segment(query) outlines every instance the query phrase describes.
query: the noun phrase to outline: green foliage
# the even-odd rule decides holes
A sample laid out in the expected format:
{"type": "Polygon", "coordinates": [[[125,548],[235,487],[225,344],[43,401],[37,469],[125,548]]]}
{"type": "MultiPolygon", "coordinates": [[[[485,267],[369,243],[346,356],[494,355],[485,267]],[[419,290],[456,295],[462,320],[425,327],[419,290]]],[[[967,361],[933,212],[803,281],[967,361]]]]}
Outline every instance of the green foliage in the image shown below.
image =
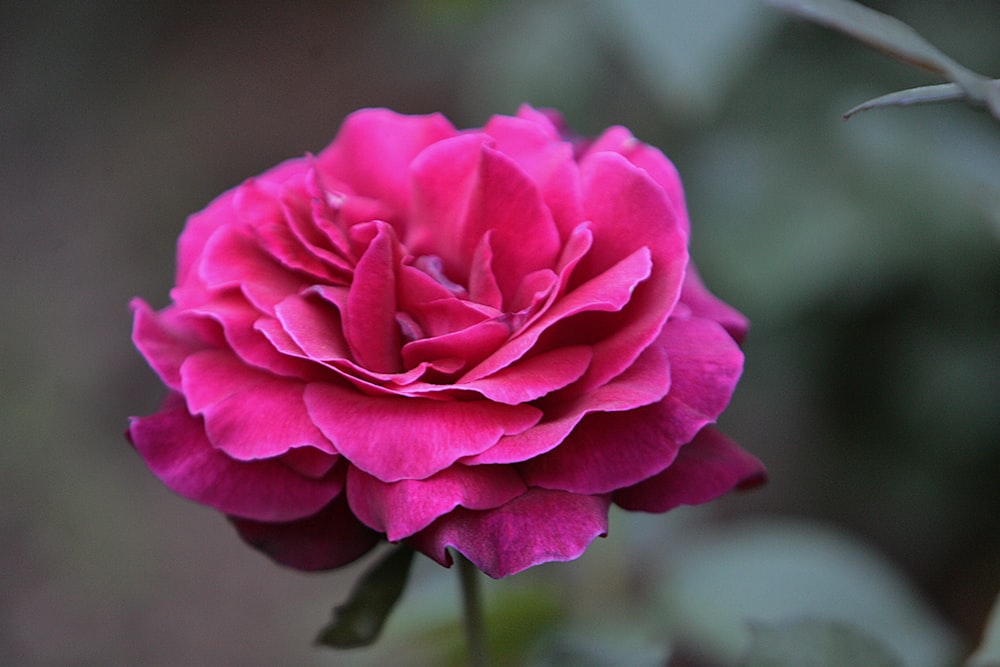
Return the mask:
{"type": "Polygon", "coordinates": [[[986,106],[996,118],[1000,121],[1000,84],[976,73],[961,65],[928,42],[911,27],[899,20],[849,0],[763,0],[769,4],[804,18],[840,31],[903,62],[916,66],[951,81],[952,85],[917,88],[882,96],[853,108],[845,114],[845,118],[859,111],[882,106],[901,106],[946,101],[965,97],[970,103],[986,106]]]}
{"type": "Polygon", "coordinates": [[[398,546],[359,578],[346,603],[334,608],[332,623],[323,628],[316,640],[317,644],[334,648],[356,648],[370,645],[377,639],[388,617],[405,588],[414,553],[410,547],[398,546]]]}

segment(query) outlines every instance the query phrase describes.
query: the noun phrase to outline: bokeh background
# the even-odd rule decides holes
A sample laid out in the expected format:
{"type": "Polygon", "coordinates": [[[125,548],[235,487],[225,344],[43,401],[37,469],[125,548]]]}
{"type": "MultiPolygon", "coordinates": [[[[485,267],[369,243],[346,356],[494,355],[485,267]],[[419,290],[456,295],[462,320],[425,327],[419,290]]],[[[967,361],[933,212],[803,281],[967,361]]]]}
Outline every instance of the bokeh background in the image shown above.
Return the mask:
{"type": "MultiPolygon", "coordinates": [[[[458,126],[475,126],[524,102],[557,108],[584,135],[621,123],[671,156],[684,176],[693,223],[693,253],[709,286],[753,320],[745,376],[722,425],[771,468],[768,487],[663,516],[613,514],[611,534],[573,564],[544,566],[486,588],[499,650],[509,664],[730,664],[745,646],[747,625],[802,615],[852,619],[893,647],[912,665],[954,664],[975,645],[1000,580],[1000,123],[962,105],[868,112],[844,124],[841,112],[879,93],[935,82],[829,31],[789,19],[753,0],[332,1],[244,2],[50,0],[0,5],[0,665],[440,665],[460,655],[455,574],[421,562],[378,648],[339,653],[313,648],[310,641],[366,563],[318,576],[286,571],[244,546],[221,516],[169,494],[121,437],[128,415],[154,412],[164,391],[129,342],[128,298],[141,294],[157,307],[167,304],[176,240],[186,217],[223,190],[281,160],[325,147],[347,112],[380,105],[404,112],[442,111],[458,126]]],[[[957,60],[985,74],[1000,76],[1000,5],[993,0],[889,0],[869,4],[904,19],[957,60]]]]}

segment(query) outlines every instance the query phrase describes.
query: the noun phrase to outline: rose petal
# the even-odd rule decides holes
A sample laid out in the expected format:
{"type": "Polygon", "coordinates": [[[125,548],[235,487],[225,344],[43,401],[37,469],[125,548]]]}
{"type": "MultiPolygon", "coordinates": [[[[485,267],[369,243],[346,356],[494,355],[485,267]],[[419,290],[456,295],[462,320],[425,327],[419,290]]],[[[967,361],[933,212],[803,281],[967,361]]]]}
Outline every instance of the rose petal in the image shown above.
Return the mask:
{"type": "Polygon", "coordinates": [[[341,492],[344,481],[335,475],[313,480],[302,477],[275,460],[247,462],[236,461],[212,446],[205,434],[202,420],[189,414],[180,395],[171,393],[160,412],[151,416],[132,419],[126,435],[145,460],[151,471],[168,487],[180,495],[231,515],[263,521],[288,521],[314,514],[341,492]]]}
{"type": "Polygon", "coordinates": [[[661,473],[634,486],[617,491],[613,497],[615,503],[627,510],[653,512],[665,512],[680,505],[693,505],[708,502],[734,489],[744,489],[759,485],[766,481],[766,471],[761,462],[731,441],[715,428],[709,427],[702,430],[692,442],[682,447],[674,463],[661,473]]]}
{"type": "Polygon", "coordinates": [[[457,402],[387,396],[367,396],[353,390],[332,384],[315,383],[306,386],[305,401],[313,421],[343,455],[359,468],[385,482],[407,479],[424,479],[444,469],[461,457],[482,452],[497,442],[503,435],[521,432],[535,424],[541,417],[541,411],[528,405],[510,406],[484,401],[457,402]]]}
{"type": "Polygon", "coordinates": [[[456,134],[454,127],[440,114],[421,116],[406,116],[384,109],[366,109],[354,113],[347,117],[332,144],[316,157],[320,172],[349,184],[357,194],[384,202],[402,214],[406,211],[409,198],[410,178],[409,166],[421,151],[456,134]]]}
{"type": "Polygon", "coordinates": [[[446,548],[453,547],[464,555],[486,574],[494,578],[506,577],[545,562],[572,560],[579,557],[595,537],[607,535],[608,498],[604,496],[583,496],[557,491],[532,489],[497,509],[481,511],[459,508],[444,516],[427,528],[408,540],[409,544],[443,565],[450,566],[453,561],[446,548]]]}
{"type": "Polygon", "coordinates": [[[336,453],[329,442],[311,422],[303,400],[305,384],[299,381],[280,378],[248,367],[228,352],[211,350],[197,353],[186,360],[181,369],[183,388],[189,410],[204,415],[206,433],[212,445],[234,458],[243,461],[277,457],[296,447],[311,446],[330,453],[336,453]]]}
{"type": "Polygon", "coordinates": [[[273,314],[273,306],[290,293],[296,292],[304,283],[286,270],[271,257],[262,251],[248,233],[231,224],[217,229],[207,241],[199,268],[199,275],[207,287],[214,290],[230,287],[238,287],[255,307],[268,314],[273,314]]]}
{"type": "Polygon", "coordinates": [[[520,361],[489,376],[472,382],[455,384],[456,388],[473,390],[490,400],[512,405],[529,402],[562,388],[579,379],[589,366],[592,354],[588,346],[572,346],[557,349],[520,361]]]}
{"type": "Polygon", "coordinates": [[[134,344],[152,368],[169,388],[179,390],[181,385],[180,366],[188,356],[207,347],[204,336],[190,319],[181,317],[176,307],[169,307],[156,314],[142,299],[135,298],[131,301],[130,306],[134,315],[132,338],[134,344]]]}
{"type": "Polygon", "coordinates": [[[687,320],[671,319],[664,328],[661,340],[670,358],[671,370],[671,388],[664,401],[672,416],[670,436],[679,443],[687,442],[706,425],[715,421],[728,404],[742,372],[744,357],[738,346],[718,323],[700,318],[692,318],[687,320]]]}
{"type": "Polygon", "coordinates": [[[366,527],[354,517],[343,494],[317,513],[308,517],[287,523],[272,523],[229,517],[243,540],[266,554],[280,564],[304,571],[315,571],[333,569],[348,564],[371,550],[381,539],[380,535],[366,527]]]}
{"type": "Polygon", "coordinates": [[[602,494],[635,484],[663,470],[671,464],[682,444],[670,437],[672,415],[662,402],[653,405],[622,412],[595,412],[584,418],[560,445],[547,453],[520,464],[519,469],[528,485],[585,494],[602,494]]]}
{"type": "Polygon", "coordinates": [[[410,536],[426,527],[440,516],[459,506],[478,510],[496,508],[523,493],[527,488],[516,471],[506,466],[467,466],[455,465],[423,480],[405,480],[389,483],[383,482],[355,467],[348,469],[347,496],[352,509],[358,518],[372,528],[384,533],[390,541],[397,541],[410,536]]]}
{"type": "Polygon", "coordinates": [[[584,389],[596,387],[622,372],[658,334],[679,296],[685,269],[688,263],[687,240],[679,216],[660,187],[645,173],[615,153],[590,153],[581,166],[582,171],[585,213],[592,222],[594,237],[593,247],[576,269],[583,275],[595,275],[636,250],[636,246],[648,248],[652,258],[653,269],[648,280],[636,289],[614,332],[594,346],[595,359],[581,384],[584,389]]]}
{"type": "Polygon", "coordinates": [[[176,302],[184,307],[190,314],[212,320],[221,325],[227,347],[248,365],[282,376],[315,379],[320,370],[312,365],[290,357],[277,347],[259,330],[257,323],[262,317],[261,313],[246,301],[240,292],[233,290],[210,296],[208,301],[195,301],[186,290],[175,290],[171,293],[176,302]]]}
{"type": "Polygon", "coordinates": [[[361,365],[377,372],[392,373],[401,371],[400,348],[400,332],[396,319],[396,284],[395,277],[397,262],[395,255],[395,237],[390,226],[384,223],[375,223],[378,231],[359,261],[349,289],[346,312],[341,310],[341,316],[344,321],[344,334],[356,361],[361,365]]]}
{"type": "Polygon", "coordinates": [[[734,308],[725,303],[713,295],[705,286],[692,262],[688,267],[681,296],[681,301],[690,307],[695,316],[713,320],[721,324],[738,343],[742,343],[746,336],[749,324],[747,318],[734,308]]]}
{"type": "Polygon", "coordinates": [[[459,381],[463,383],[474,381],[491,375],[524,356],[535,344],[545,331],[557,323],[571,316],[592,311],[605,312],[619,311],[626,305],[639,284],[649,276],[651,269],[650,255],[645,248],[640,248],[617,264],[574,290],[559,300],[534,323],[510,340],[482,362],[468,372],[459,381]]]}
{"type": "Polygon", "coordinates": [[[663,189],[678,215],[685,234],[689,234],[689,222],[682,182],[675,166],[660,150],[636,139],[629,130],[619,125],[608,129],[588,146],[586,153],[590,154],[605,151],[617,153],[626,158],[629,162],[645,171],[663,189]]]}
{"type": "Polygon", "coordinates": [[[585,394],[577,395],[558,401],[546,402],[544,420],[535,426],[521,433],[504,437],[493,447],[481,454],[462,459],[462,463],[475,464],[508,463],[524,461],[549,451],[561,443],[586,414],[596,411],[618,411],[629,410],[656,402],[662,399],[670,387],[670,368],[665,348],[659,345],[651,345],[627,371],[607,384],[585,394]]]}

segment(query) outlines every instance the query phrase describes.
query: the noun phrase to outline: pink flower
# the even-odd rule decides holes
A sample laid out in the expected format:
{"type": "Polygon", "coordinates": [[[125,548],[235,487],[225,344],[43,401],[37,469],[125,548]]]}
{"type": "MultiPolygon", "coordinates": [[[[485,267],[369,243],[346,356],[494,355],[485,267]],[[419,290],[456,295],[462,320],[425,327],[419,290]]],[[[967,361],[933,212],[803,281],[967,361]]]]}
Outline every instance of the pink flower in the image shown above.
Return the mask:
{"type": "Polygon", "coordinates": [[[492,577],[506,576],[540,563],[577,558],[595,537],[606,534],[609,504],[655,513],[704,501],[763,480],[763,466],[710,426],[726,406],[742,370],[745,318],[706,291],[688,259],[688,222],[680,180],[669,160],[619,126],[586,143],[566,139],[557,115],[523,107],[515,117],[495,116],[481,129],[459,132],[441,115],[405,116],[374,108],[349,116],[332,144],[317,155],[290,160],[224,194],[190,219],[179,241],[177,278],[170,305],[157,312],[135,300],[134,343],[171,391],[160,413],[132,420],[127,435],[153,472],[173,491],[227,514],[245,540],[286,565],[306,570],[334,568],[356,559],[382,539],[405,542],[446,566],[452,546],[492,577]]]}

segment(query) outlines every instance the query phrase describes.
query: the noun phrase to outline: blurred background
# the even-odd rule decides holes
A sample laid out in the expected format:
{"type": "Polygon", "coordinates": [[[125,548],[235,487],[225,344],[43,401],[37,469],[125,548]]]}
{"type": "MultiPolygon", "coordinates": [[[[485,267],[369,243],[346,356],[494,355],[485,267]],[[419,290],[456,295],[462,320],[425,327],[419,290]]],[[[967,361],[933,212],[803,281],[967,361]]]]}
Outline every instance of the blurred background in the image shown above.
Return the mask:
{"type": "MultiPolygon", "coordinates": [[[[1000,126],[986,114],[958,105],[868,112],[844,124],[839,114],[876,94],[936,82],[832,32],[791,20],[753,0],[335,1],[331,2],[52,1],[0,3],[0,438],[0,665],[441,665],[461,654],[456,576],[422,562],[377,648],[340,653],[313,648],[310,641],[367,563],[316,576],[286,571],[242,544],[222,517],[168,493],[121,437],[129,416],[154,412],[164,390],[130,344],[129,298],[139,294],[161,308],[172,282],[175,241],[187,217],[219,193],[281,160],[325,147],[348,112],[380,105],[410,113],[442,111],[459,127],[479,126],[493,113],[513,113],[521,102],[558,108],[583,135],[620,123],[673,158],[686,182],[695,257],[710,288],[752,318],[745,375],[722,426],[771,468],[767,488],[663,516],[612,514],[611,534],[573,564],[543,566],[486,589],[499,652],[506,664],[729,665],[744,648],[749,625],[805,615],[853,620],[891,646],[911,665],[953,665],[975,645],[1000,581],[1000,126]]],[[[958,61],[987,75],[1000,76],[1000,5],[994,0],[889,0],[867,3],[906,21],[958,61]]]]}

